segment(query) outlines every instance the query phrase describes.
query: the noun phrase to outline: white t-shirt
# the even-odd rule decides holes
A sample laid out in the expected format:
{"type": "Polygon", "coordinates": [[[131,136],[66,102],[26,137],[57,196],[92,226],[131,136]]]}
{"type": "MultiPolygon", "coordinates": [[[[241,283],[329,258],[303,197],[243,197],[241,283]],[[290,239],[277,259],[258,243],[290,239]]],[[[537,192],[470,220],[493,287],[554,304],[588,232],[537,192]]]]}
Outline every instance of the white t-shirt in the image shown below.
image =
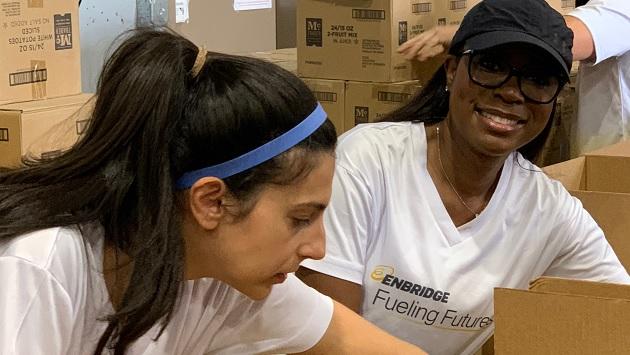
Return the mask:
{"type": "MultiPolygon", "coordinates": [[[[0,355],[16,354],[21,355],[92,354],[98,340],[106,327],[106,323],[97,319],[111,313],[112,308],[102,273],[102,237],[99,229],[88,226],[83,229],[85,239],[77,228],[52,228],[0,241],[0,355]]],[[[159,324],[151,329],[131,346],[127,354],[226,354],[285,353],[305,351],[315,345],[323,335],[332,317],[333,305],[329,298],[304,285],[292,274],[284,283],[274,286],[269,297],[262,301],[253,301],[224,283],[209,278],[186,282],[179,305],[165,331],[155,343],[152,339],[157,335],[159,324]]]]}
{"type": "Polygon", "coordinates": [[[425,129],[423,124],[404,122],[360,125],[342,136],[337,151],[337,162],[331,203],[326,211],[327,255],[322,261],[304,261],[304,267],[363,285],[362,313],[364,317],[397,337],[418,345],[430,354],[469,354],[477,350],[493,331],[493,287],[527,288],[530,280],[542,275],[630,283],[630,277],[622,266],[597,225],[578,200],[569,195],[560,183],[552,180],[516,152],[505,161],[495,192],[485,209],[477,218],[458,228],[454,225],[427,170],[425,129]]]}
{"type": "Polygon", "coordinates": [[[592,35],[595,47],[596,58],[593,63],[581,62],[578,77],[578,113],[571,150],[573,155],[578,155],[623,140],[630,139],[630,41],[628,37],[630,33],[630,0],[591,0],[586,4],[575,9],[569,15],[580,19],[586,26],[592,35]]]}

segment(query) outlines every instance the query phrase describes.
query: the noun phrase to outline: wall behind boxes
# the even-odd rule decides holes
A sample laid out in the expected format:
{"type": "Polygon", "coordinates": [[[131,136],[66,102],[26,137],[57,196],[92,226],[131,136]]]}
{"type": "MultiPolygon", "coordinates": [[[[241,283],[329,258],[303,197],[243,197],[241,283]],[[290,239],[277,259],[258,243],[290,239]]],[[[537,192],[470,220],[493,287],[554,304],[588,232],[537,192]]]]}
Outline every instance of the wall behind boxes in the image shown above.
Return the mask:
{"type": "Polygon", "coordinates": [[[276,23],[275,0],[271,9],[244,11],[233,11],[233,0],[191,0],[189,4],[190,19],[188,23],[175,23],[175,0],[169,0],[169,21],[167,25],[199,45],[204,45],[210,50],[223,52],[238,53],[269,50],[276,48],[276,23]]]}
{"type": "Polygon", "coordinates": [[[82,85],[83,92],[95,92],[98,76],[114,39],[125,31],[135,27],[135,18],[136,0],[110,0],[106,1],[92,0],[82,0],[79,10],[81,53],[81,63],[82,85]]]}
{"type": "MultiPolygon", "coordinates": [[[[168,26],[199,44],[204,45],[210,50],[226,52],[246,52],[276,49],[275,9],[234,12],[231,1],[190,0],[190,23],[175,24],[174,12],[175,0],[169,0],[169,12],[168,26]]],[[[80,25],[82,65],[82,87],[84,92],[95,92],[97,79],[104,61],[107,57],[113,41],[122,33],[135,27],[136,7],[136,0],[82,0],[80,8],[80,25]]]]}

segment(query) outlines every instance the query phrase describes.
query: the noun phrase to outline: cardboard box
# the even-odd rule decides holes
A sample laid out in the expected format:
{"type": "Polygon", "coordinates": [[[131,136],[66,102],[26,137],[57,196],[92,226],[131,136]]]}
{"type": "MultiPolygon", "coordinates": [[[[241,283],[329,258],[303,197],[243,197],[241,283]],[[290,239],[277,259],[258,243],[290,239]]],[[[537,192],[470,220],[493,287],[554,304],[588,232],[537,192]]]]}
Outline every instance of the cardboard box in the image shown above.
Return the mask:
{"type": "Polygon", "coordinates": [[[575,87],[567,85],[563,88],[556,101],[555,112],[551,129],[548,138],[536,163],[538,166],[546,166],[571,159],[571,137],[572,131],[577,115],[577,96],[575,87]]]}
{"type": "Polygon", "coordinates": [[[600,149],[571,160],[545,167],[543,171],[552,178],[560,181],[571,194],[581,200],[584,207],[592,216],[604,232],[608,241],[626,269],[630,271],[630,237],[628,233],[630,229],[630,179],[626,177],[630,176],[630,141],[625,141],[600,149]]]}
{"type": "Polygon", "coordinates": [[[0,72],[0,104],[77,94],[81,92],[81,68],[79,38],[79,19],[77,1],[71,0],[0,0],[0,72]]]}
{"type": "Polygon", "coordinates": [[[435,25],[459,25],[467,12],[474,6],[482,0],[444,0],[436,3],[435,19],[435,25]]]}
{"type": "Polygon", "coordinates": [[[630,350],[630,338],[627,333],[630,328],[630,286],[542,277],[530,283],[530,290],[521,290],[497,288],[494,293],[495,321],[494,352],[501,355],[537,354],[541,355],[572,354],[627,354],[630,350]]]}
{"type": "Polygon", "coordinates": [[[535,163],[539,166],[547,166],[571,159],[576,157],[571,145],[572,137],[575,133],[574,129],[577,116],[577,91],[576,87],[577,77],[577,73],[579,66],[579,62],[573,62],[569,82],[560,93],[556,101],[554,120],[549,136],[543,148],[540,156],[535,163]]]}
{"type": "Polygon", "coordinates": [[[561,13],[562,15],[566,15],[574,9],[575,9],[575,0],[547,0],[548,4],[557,11],[561,13]]]}
{"type": "Polygon", "coordinates": [[[328,116],[335,126],[338,136],[347,129],[344,124],[345,94],[345,82],[340,80],[312,79],[302,78],[302,79],[312,91],[317,99],[322,105],[328,116]]]}
{"type": "Polygon", "coordinates": [[[297,61],[291,60],[287,60],[289,61],[280,61],[273,63],[275,64],[290,72],[295,75],[297,75],[297,61]]]}
{"type": "Polygon", "coordinates": [[[91,105],[87,102],[94,95],[90,94],[80,94],[71,96],[4,105],[0,106],[0,166],[7,167],[20,165],[22,157],[26,155],[38,157],[54,155],[69,147],[76,142],[80,135],[84,132],[90,117],[91,105]]]}
{"type": "Polygon", "coordinates": [[[412,0],[408,1],[390,0],[299,0],[297,6],[297,54],[299,75],[304,77],[361,81],[392,82],[420,79],[422,71],[434,71],[435,67],[426,68],[428,64],[407,60],[396,52],[397,46],[434,25],[434,0],[412,0]]]}
{"type": "Polygon", "coordinates": [[[387,113],[391,112],[405,103],[419,90],[421,86],[419,81],[410,81],[395,83],[371,83],[347,81],[346,85],[345,112],[344,127],[346,131],[358,124],[377,121],[384,117],[387,113]]]}
{"type": "Polygon", "coordinates": [[[286,48],[284,49],[278,49],[266,51],[260,51],[249,53],[241,54],[244,55],[249,56],[273,62],[292,61],[297,61],[297,48],[286,48]]]}
{"type": "Polygon", "coordinates": [[[297,52],[296,48],[287,48],[285,49],[279,49],[268,51],[262,51],[250,53],[240,54],[242,55],[249,56],[269,61],[296,75],[297,75],[297,52]]]}

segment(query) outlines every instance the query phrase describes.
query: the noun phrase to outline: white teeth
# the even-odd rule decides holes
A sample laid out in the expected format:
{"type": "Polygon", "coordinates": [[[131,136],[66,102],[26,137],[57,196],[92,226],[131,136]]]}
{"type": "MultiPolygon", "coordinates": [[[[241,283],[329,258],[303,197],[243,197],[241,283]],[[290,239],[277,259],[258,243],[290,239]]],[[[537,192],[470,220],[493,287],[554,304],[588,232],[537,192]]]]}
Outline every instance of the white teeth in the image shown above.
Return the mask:
{"type": "Polygon", "coordinates": [[[483,111],[478,111],[480,114],[489,119],[500,124],[512,126],[516,126],[518,124],[518,120],[508,119],[483,111]]]}

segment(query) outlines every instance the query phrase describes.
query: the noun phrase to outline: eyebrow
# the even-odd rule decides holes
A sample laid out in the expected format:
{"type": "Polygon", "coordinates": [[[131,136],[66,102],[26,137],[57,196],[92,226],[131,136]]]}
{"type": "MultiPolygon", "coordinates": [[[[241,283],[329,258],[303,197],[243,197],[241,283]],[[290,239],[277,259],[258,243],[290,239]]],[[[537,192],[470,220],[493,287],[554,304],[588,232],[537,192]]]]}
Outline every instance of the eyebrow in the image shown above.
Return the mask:
{"type": "Polygon", "coordinates": [[[313,208],[317,210],[325,210],[326,207],[328,207],[324,204],[316,202],[305,202],[307,203],[302,203],[294,205],[293,208],[301,208],[305,207],[309,208],[313,208]]]}

